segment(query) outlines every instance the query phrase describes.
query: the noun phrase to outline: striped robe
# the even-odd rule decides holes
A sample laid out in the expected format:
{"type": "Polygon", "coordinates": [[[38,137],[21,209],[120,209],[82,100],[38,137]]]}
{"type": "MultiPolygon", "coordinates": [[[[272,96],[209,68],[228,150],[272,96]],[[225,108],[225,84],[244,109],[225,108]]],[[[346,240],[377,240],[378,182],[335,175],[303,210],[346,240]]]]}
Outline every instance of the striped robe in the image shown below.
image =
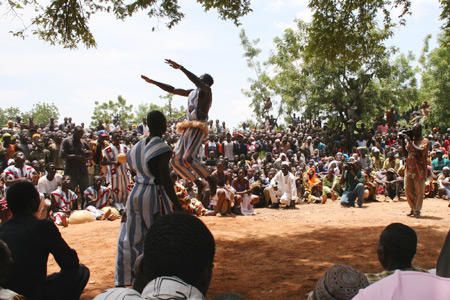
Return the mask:
{"type": "Polygon", "coordinates": [[[126,223],[122,223],[118,243],[118,251],[116,263],[115,284],[117,286],[131,285],[133,281],[135,261],[138,256],[143,253],[143,248],[145,235],[155,220],[156,216],[161,215],[169,214],[173,212],[172,203],[165,191],[164,187],[154,183],[155,178],[148,168],[148,161],[172,150],[163,139],[159,137],[152,137],[146,145],[146,139],[139,141],[131,150],[127,158],[129,167],[136,171],[135,185],[129,196],[126,206],[126,223]]]}
{"type": "MultiPolygon", "coordinates": [[[[111,192],[112,200],[113,204],[120,204],[125,205],[128,197],[128,190],[129,180],[128,176],[127,163],[117,165],[107,165],[107,172],[106,181],[111,184],[111,192]]],[[[118,156],[121,152],[127,154],[129,151],[128,147],[122,144],[117,147],[112,144],[102,150],[102,154],[105,159],[109,162],[118,160],[118,156]]]]}

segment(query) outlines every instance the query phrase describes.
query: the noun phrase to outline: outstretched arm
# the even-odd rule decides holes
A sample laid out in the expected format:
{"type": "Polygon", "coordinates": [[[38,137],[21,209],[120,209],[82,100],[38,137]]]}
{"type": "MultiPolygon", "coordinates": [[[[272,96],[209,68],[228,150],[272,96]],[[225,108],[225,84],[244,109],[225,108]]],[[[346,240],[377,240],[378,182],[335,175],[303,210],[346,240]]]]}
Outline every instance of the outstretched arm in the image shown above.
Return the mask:
{"type": "Polygon", "coordinates": [[[151,84],[153,84],[157,86],[163,90],[169,93],[175,94],[176,95],[183,96],[187,97],[191,91],[192,90],[188,90],[175,88],[172,86],[164,83],[158,82],[147,77],[143,75],[141,75],[141,78],[145,80],[147,82],[151,84]]]}
{"type": "Polygon", "coordinates": [[[172,68],[181,70],[198,88],[204,88],[208,87],[201,79],[194,74],[186,69],[184,67],[177,63],[169,59],[165,59],[166,63],[170,65],[172,68]]]}

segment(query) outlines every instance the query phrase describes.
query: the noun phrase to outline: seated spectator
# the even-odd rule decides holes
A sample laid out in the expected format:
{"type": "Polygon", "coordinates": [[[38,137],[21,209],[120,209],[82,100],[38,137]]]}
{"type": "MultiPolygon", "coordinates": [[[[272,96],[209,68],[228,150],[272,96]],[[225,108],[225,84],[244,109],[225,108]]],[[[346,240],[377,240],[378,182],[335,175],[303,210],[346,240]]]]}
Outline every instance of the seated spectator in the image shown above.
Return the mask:
{"type": "Polygon", "coordinates": [[[12,258],[11,253],[7,245],[0,239],[0,299],[5,300],[24,300],[24,297],[8,289],[3,288],[4,285],[7,284],[8,278],[10,275],[13,262],[12,258]]]}
{"type": "Polygon", "coordinates": [[[185,214],[164,215],[153,224],[146,236],[145,240],[143,258],[138,260],[136,268],[136,280],[132,289],[122,288],[113,288],[96,297],[95,300],[136,299],[187,299],[204,300],[207,293],[211,279],[215,252],[215,244],[214,237],[202,221],[195,217],[185,214]]]}
{"type": "Polygon", "coordinates": [[[441,277],[450,278],[450,232],[448,233],[439,257],[437,262],[436,271],[436,275],[440,276],[441,277]]]}
{"type": "Polygon", "coordinates": [[[111,207],[110,190],[108,187],[103,186],[103,176],[94,176],[94,185],[90,186],[84,191],[84,195],[88,205],[85,209],[90,212],[94,215],[97,220],[110,220],[112,221],[120,218],[120,213],[116,209],[111,207]]]}
{"type": "Polygon", "coordinates": [[[348,207],[355,207],[355,200],[357,200],[358,207],[362,207],[363,202],[364,186],[364,177],[357,163],[354,159],[349,159],[348,163],[345,167],[343,174],[341,177],[340,184],[344,186],[344,191],[341,198],[341,205],[348,207]]]}
{"type": "Polygon", "coordinates": [[[52,217],[57,225],[61,225],[67,228],[68,224],[68,219],[72,211],[77,209],[77,201],[78,197],[76,193],[69,189],[71,182],[71,177],[66,174],[63,178],[61,186],[58,189],[51,193],[52,199],[52,217]]]}
{"type": "MultiPolygon", "coordinates": [[[[437,180],[438,188],[438,192],[441,197],[447,200],[450,199],[450,168],[448,167],[444,167],[442,171],[442,174],[440,174],[437,180]]],[[[450,203],[449,206],[450,208],[450,203]]]]}
{"type": "Polygon", "coordinates": [[[403,178],[397,174],[393,168],[389,168],[384,174],[384,176],[377,180],[377,181],[382,188],[384,193],[384,197],[389,197],[393,202],[397,196],[397,200],[400,200],[400,195],[402,190],[403,182],[403,178]]]}
{"type": "Polygon", "coordinates": [[[46,170],[46,175],[41,177],[38,182],[37,189],[39,193],[43,194],[45,198],[50,199],[50,197],[51,193],[55,191],[61,183],[62,181],[62,177],[61,175],[56,173],[56,169],[55,164],[51,163],[47,165],[46,170]]]}
{"type": "Polygon", "coordinates": [[[426,272],[426,270],[413,267],[412,262],[416,253],[417,243],[417,236],[414,230],[408,226],[400,223],[392,223],[384,229],[380,236],[377,250],[378,258],[384,270],[383,272],[375,274],[366,274],[370,284],[375,282],[394,273],[396,270],[426,272]]]}
{"type": "Polygon", "coordinates": [[[294,208],[296,202],[298,198],[297,193],[296,180],[293,174],[289,170],[289,162],[282,162],[282,169],[276,173],[276,174],[271,180],[270,186],[268,189],[270,195],[270,199],[272,204],[271,208],[278,208],[280,203],[284,205],[289,208],[294,208]]]}
{"type": "Polygon", "coordinates": [[[349,266],[339,265],[335,265],[326,271],[323,277],[319,279],[315,286],[314,291],[308,294],[308,300],[351,300],[357,294],[359,290],[368,286],[369,284],[364,274],[357,270],[356,270],[349,266]]]}
{"type": "Polygon", "coordinates": [[[237,214],[248,215],[255,215],[254,209],[254,205],[259,201],[259,197],[251,194],[250,184],[246,176],[246,172],[244,168],[239,168],[237,179],[233,180],[231,185],[235,192],[233,193],[235,194],[234,198],[235,204],[233,212],[237,214]]]}
{"type": "Polygon", "coordinates": [[[364,289],[360,290],[353,300],[373,300],[384,299],[407,300],[445,300],[449,299],[450,291],[450,279],[439,277],[433,274],[423,272],[405,271],[396,270],[394,274],[387,277],[375,283],[364,289]]]}
{"type": "Polygon", "coordinates": [[[77,253],[67,245],[53,222],[49,220],[39,220],[34,217],[40,202],[39,194],[32,183],[24,181],[14,184],[8,189],[6,198],[13,217],[0,227],[0,237],[10,248],[14,262],[10,275],[4,287],[12,290],[23,295],[28,299],[78,299],[87,283],[89,276],[89,270],[84,266],[79,264],[77,253]],[[62,271],[58,272],[47,277],[47,267],[48,257],[51,252],[62,271]]]}
{"type": "Polygon", "coordinates": [[[438,173],[442,171],[444,167],[450,167],[450,162],[447,157],[446,159],[444,156],[444,152],[440,149],[439,148],[436,152],[436,158],[433,159],[431,163],[432,169],[433,172],[438,173]]]}
{"type": "Polygon", "coordinates": [[[322,199],[320,197],[322,194],[322,188],[321,181],[318,176],[316,172],[316,168],[314,167],[310,167],[306,173],[304,175],[304,185],[306,190],[306,194],[305,195],[308,203],[320,203],[322,199]]]}
{"type": "Polygon", "coordinates": [[[328,174],[324,176],[322,180],[322,204],[326,203],[328,198],[331,198],[334,202],[337,198],[337,193],[335,189],[336,189],[337,180],[335,179],[337,178],[334,174],[334,169],[330,168],[327,173],[328,174]]]}

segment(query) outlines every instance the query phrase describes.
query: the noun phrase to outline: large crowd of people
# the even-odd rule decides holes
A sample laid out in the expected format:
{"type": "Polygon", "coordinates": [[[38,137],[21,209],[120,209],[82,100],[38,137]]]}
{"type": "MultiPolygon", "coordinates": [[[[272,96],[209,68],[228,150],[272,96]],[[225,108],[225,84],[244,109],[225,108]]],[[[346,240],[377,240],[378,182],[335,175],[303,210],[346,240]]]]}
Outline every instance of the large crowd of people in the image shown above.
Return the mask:
{"type": "MultiPolygon", "coordinates": [[[[421,136],[425,130],[417,121],[425,118],[428,113],[424,105],[400,116],[393,107],[370,128],[361,123],[354,125],[351,134],[327,127],[326,123],[316,120],[306,121],[294,116],[291,122],[278,126],[274,118],[268,117],[267,121],[252,127],[244,123],[240,128],[229,128],[225,122],[210,120],[205,127],[189,133],[181,132],[175,121],[166,123],[165,116],[159,112],[152,112],[142,122],[122,128],[116,118],[112,125],[100,122],[94,126],[77,125],[68,117],[60,125],[53,118],[46,124],[34,124],[32,118],[26,124],[19,118],[9,121],[0,133],[0,232],[1,248],[9,247],[14,259],[13,271],[0,285],[33,299],[72,299],[78,298],[89,277],[89,270],[79,263],[76,253],[63,240],[56,226],[67,226],[81,222],[121,219],[115,285],[119,287],[135,285],[135,290],[112,290],[98,299],[121,299],[126,296],[134,299],[181,289],[193,299],[202,299],[208,288],[214,253],[214,240],[201,222],[185,217],[160,217],[174,211],[183,211],[195,216],[251,216],[257,214],[257,208],[294,209],[301,204],[320,205],[330,201],[339,201],[343,207],[361,207],[368,201],[398,201],[405,197],[411,209],[410,216],[420,218],[423,197],[439,197],[450,200],[450,128],[433,128],[421,136]],[[61,267],[61,273],[46,277],[46,261],[51,252],[61,267]],[[180,244],[169,243],[173,250],[166,252],[167,241],[158,236],[159,231],[180,240],[180,244]],[[192,261],[179,261],[176,254],[187,251],[186,244],[193,248],[192,261]],[[410,130],[402,129],[399,124],[401,119],[415,124],[410,130]],[[196,242],[206,252],[195,261],[196,242]],[[161,265],[149,265],[145,257],[157,257],[161,265]],[[190,263],[200,267],[195,274],[187,272],[190,263]],[[199,235],[181,234],[191,228],[199,235]],[[193,138],[198,134],[203,136],[197,146],[198,139],[193,138]],[[177,144],[181,134],[185,142],[177,144]],[[36,249],[31,257],[27,249],[36,249]],[[141,200],[152,198],[151,204],[141,200]],[[171,149],[176,149],[174,158],[171,149]]],[[[432,280],[423,275],[408,275],[413,269],[411,264],[417,242],[414,231],[405,225],[394,224],[387,227],[380,237],[379,256],[385,272],[377,277],[397,276],[395,280],[408,282],[414,276],[418,283],[432,280]],[[405,257],[396,255],[399,246],[405,257]]],[[[311,299],[350,299],[363,289],[356,299],[368,299],[377,293],[371,286],[377,279],[346,266],[336,266],[327,272],[310,295],[311,299]],[[336,279],[351,278],[354,292],[340,291],[336,279]],[[334,291],[342,296],[319,294],[334,291]]],[[[397,293],[395,284],[387,282],[383,285],[385,293],[397,293]]]]}

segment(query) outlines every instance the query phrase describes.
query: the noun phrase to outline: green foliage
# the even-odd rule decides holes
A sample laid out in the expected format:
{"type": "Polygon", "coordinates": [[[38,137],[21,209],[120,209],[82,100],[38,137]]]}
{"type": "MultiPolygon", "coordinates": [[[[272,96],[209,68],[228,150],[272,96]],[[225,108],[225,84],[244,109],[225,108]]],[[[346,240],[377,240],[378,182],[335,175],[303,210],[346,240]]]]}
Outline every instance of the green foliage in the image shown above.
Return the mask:
{"type": "Polygon", "coordinates": [[[39,103],[34,104],[32,109],[31,110],[28,114],[28,115],[32,116],[33,120],[35,124],[43,124],[47,125],[49,122],[50,118],[54,118],[57,121],[60,115],[59,111],[55,104],[53,103],[37,102],[39,103]]]}
{"type": "Polygon", "coordinates": [[[392,29],[398,23],[393,20],[400,18],[399,23],[404,24],[404,16],[410,13],[411,0],[309,0],[309,7],[313,12],[313,19],[311,25],[308,29],[309,38],[308,49],[315,56],[329,61],[339,63],[341,60],[347,62],[347,68],[351,71],[356,72],[368,61],[375,52],[385,52],[385,47],[382,42],[392,35],[392,29]],[[401,12],[399,16],[392,17],[392,11],[396,8],[400,8],[401,12]],[[377,25],[380,23],[379,17],[382,15],[381,26],[377,25]]]}
{"type": "MultiPolygon", "coordinates": [[[[34,11],[28,26],[12,33],[16,36],[25,37],[26,31],[29,30],[41,39],[53,45],[57,44],[67,48],[77,48],[81,43],[88,48],[96,46],[96,41],[89,27],[89,20],[96,14],[111,14],[120,20],[124,20],[141,11],[147,12],[148,17],[167,20],[166,24],[169,29],[183,20],[184,14],[177,0],[134,0],[130,1],[116,0],[51,0],[45,3],[37,0],[9,0],[0,3],[7,6],[10,11],[17,15],[21,9],[30,8],[34,11]]],[[[250,0],[197,0],[197,3],[203,7],[205,11],[216,10],[222,20],[230,20],[239,26],[239,19],[251,11],[250,0]]]]}
{"type": "Polygon", "coordinates": [[[146,118],[148,112],[155,110],[161,111],[166,117],[168,121],[175,121],[181,118],[185,117],[186,110],[182,105],[178,108],[172,106],[173,96],[172,94],[167,94],[164,96],[160,96],[161,99],[166,100],[167,103],[164,105],[158,105],[155,103],[144,104],[140,104],[135,112],[136,114],[135,122],[138,124],[142,122],[142,119],[146,118]]]}
{"type": "Polygon", "coordinates": [[[45,124],[45,125],[49,123],[50,118],[55,118],[53,119],[58,120],[60,114],[58,109],[54,103],[39,102],[33,105],[31,111],[20,111],[20,109],[16,107],[9,107],[4,109],[0,108],[0,126],[4,126],[8,120],[16,121],[16,117],[21,117],[23,121],[27,122],[31,116],[33,119],[34,124],[38,125],[45,124]]]}
{"type": "Polygon", "coordinates": [[[122,128],[128,128],[129,124],[133,123],[135,117],[132,111],[134,105],[127,104],[126,99],[120,96],[115,100],[110,100],[105,102],[101,102],[95,101],[95,106],[93,114],[91,118],[91,125],[96,126],[100,122],[108,124],[112,124],[115,117],[122,128]]]}
{"type": "Polygon", "coordinates": [[[421,75],[422,81],[422,86],[420,92],[420,99],[431,104],[431,112],[427,123],[433,126],[439,126],[443,128],[450,128],[450,50],[449,52],[450,35],[444,30],[438,38],[439,46],[430,52],[423,54],[422,65],[423,71],[421,75]]]}
{"type": "Polygon", "coordinates": [[[244,50],[244,56],[247,62],[248,67],[254,70],[256,79],[249,78],[250,88],[247,90],[242,90],[243,94],[251,99],[250,105],[258,119],[263,118],[265,112],[264,105],[264,101],[268,98],[270,98],[271,94],[269,87],[270,83],[270,79],[266,71],[264,70],[262,65],[257,59],[262,50],[256,47],[259,43],[259,39],[251,41],[247,36],[244,30],[242,28],[240,35],[241,44],[244,50]]]}
{"type": "Polygon", "coordinates": [[[21,116],[21,112],[19,108],[15,107],[8,107],[6,108],[0,108],[0,127],[6,126],[7,122],[10,120],[15,121],[15,120],[17,116],[21,116]]]}

